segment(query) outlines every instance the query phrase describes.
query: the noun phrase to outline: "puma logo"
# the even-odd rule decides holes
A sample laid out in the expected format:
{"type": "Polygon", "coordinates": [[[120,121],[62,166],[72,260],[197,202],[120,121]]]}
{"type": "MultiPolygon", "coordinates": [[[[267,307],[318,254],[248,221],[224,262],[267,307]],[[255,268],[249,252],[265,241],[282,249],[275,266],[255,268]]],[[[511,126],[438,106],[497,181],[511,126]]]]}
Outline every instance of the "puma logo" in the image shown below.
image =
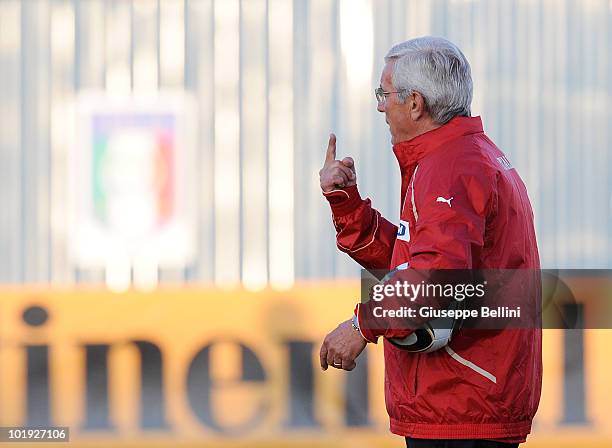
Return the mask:
{"type": "Polygon", "coordinates": [[[436,200],[436,202],[443,202],[448,204],[450,208],[451,206],[452,208],[451,202],[454,198],[455,197],[451,197],[448,199],[443,198],[445,197],[438,196],[436,200]]]}

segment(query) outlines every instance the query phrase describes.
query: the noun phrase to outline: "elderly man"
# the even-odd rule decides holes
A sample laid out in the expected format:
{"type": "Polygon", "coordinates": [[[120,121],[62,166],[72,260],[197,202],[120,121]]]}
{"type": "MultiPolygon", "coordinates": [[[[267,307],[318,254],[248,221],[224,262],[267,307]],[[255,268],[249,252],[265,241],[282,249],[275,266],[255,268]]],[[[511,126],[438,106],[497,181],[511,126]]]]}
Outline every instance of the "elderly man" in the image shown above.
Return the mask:
{"type": "MultiPolygon", "coordinates": [[[[484,133],[480,117],[471,117],[472,83],[470,67],[462,52],[452,43],[442,38],[422,37],[395,45],[386,55],[379,88],[375,91],[379,111],[384,114],[391,133],[393,148],[401,173],[401,206],[398,227],[385,219],[358,193],[354,161],[349,157],[337,161],[335,135],[330,136],[325,163],[320,173],[320,185],[331,206],[338,247],[367,269],[392,269],[405,263],[412,269],[540,269],[531,207],[524,184],[506,157],[484,133]]],[[[357,306],[354,317],[342,323],[327,336],[321,348],[320,359],[322,368],[354,369],[357,358],[367,344],[383,338],[385,359],[385,395],[391,432],[405,437],[408,447],[470,447],[515,446],[525,441],[539,402],[541,386],[541,330],[537,328],[515,329],[479,333],[464,329],[456,333],[447,347],[430,353],[410,353],[389,341],[410,335],[410,330],[360,328],[361,309],[357,306]]]]}

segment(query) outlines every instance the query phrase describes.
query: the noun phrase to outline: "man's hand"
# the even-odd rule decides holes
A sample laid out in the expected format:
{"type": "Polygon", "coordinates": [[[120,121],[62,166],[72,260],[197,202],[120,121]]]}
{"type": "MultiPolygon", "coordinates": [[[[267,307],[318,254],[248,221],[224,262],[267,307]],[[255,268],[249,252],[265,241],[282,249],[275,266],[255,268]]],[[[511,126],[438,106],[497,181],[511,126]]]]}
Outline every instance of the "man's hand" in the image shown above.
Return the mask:
{"type": "Polygon", "coordinates": [[[336,135],[330,134],[326,156],[323,168],[319,171],[321,188],[323,192],[328,192],[337,188],[341,188],[356,185],[356,176],[354,162],[351,157],[347,157],[341,160],[336,160],[336,135]]]}
{"type": "Polygon", "coordinates": [[[328,366],[349,371],[354,369],[356,365],[356,359],[366,346],[366,340],[361,336],[360,332],[355,330],[351,324],[351,319],[339,324],[337,328],[327,335],[321,347],[320,354],[320,362],[322,370],[327,370],[328,366]]]}

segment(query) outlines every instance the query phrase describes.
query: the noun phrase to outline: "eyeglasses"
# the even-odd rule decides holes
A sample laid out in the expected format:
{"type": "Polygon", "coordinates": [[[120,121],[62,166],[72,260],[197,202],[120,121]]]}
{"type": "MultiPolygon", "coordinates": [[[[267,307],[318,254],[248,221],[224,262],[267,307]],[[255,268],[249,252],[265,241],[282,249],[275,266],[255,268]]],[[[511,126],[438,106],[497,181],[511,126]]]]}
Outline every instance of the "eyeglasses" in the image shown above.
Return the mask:
{"type": "Polygon", "coordinates": [[[381,87],[374,89],[375,96],[378,103],[385,103],[388,96],[389,95],[393,93],[402,93],[403,91],[404,90],[396,91],[392,91],[388,92],[383,90],[382,87],[381,87]]]}

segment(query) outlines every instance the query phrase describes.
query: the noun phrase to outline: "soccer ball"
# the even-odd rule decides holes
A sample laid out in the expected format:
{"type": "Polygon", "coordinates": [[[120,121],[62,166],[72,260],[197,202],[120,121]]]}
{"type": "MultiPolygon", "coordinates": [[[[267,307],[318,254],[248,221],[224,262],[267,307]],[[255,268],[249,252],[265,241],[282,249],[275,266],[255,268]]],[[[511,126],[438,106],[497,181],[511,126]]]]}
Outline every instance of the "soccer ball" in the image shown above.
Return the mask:
{"type": "MultiPolygon", "coordinates": [[[[440,349],[446,346],[451,340],[453,333],[460,325],[456,319],[449,317],[440,317],[427,322],[408,336],[404,338],[389,338],[388,340],[397,347],[410,352],[416,352],[429,353],[440,349]]],[[[381,281],[383,283],[391,279],[395,273],[400,270],[404,270],[409,268],[409,263],[403,263],[387,274],[381,281]]],[[[455,309],[463,307],[463,302],[453,300],[449,309],[455,309]]]]}

